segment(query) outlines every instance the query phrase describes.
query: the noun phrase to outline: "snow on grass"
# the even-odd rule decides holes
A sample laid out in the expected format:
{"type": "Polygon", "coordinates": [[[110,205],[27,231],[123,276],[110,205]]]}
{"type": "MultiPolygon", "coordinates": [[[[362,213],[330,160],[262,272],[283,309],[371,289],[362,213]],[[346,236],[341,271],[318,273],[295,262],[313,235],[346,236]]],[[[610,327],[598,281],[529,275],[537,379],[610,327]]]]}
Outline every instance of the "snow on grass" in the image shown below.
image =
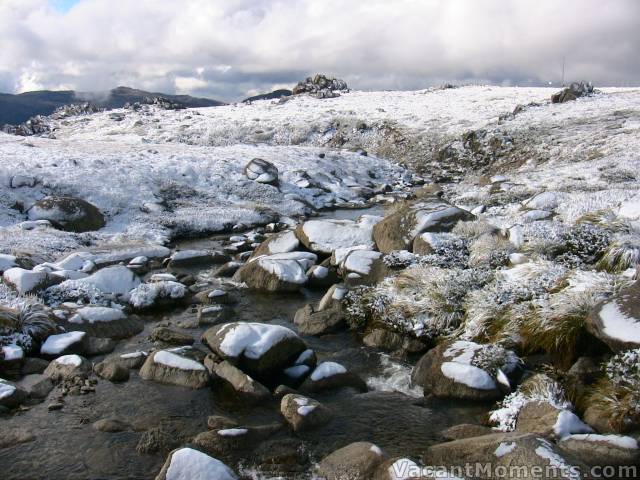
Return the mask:
{"type": "Polygon", "coordinates": [[[347,369],[342,365],[338,363],[334,362],[327,361],[321,363],[315,368],[310,377],[312,381],[317,381],[337,375],[346,373],[347,369]]]}
{"type": "Polygon", "coordinates": [[[259,359],[267,352],[276,345],[287,338],[296,338],[297,336],[293,331],[283,326],[257,323],[234,323],[226,326],[221,329],[218,334],[225,336],[220,344],[220,350],[230,357],[238,357],[241,355],[251,359],[259,359]]]}
{"type": "Polygon", "coordinates": [[[153,357],[154,363],[160,364],[169,367],[187,371],[200,371],[205,370],[205,366],[196,361],[181,356],[166,350],[162,350],[155,353],[153,357]]]}
{"type": "Polygon", "coordinates": [[[86,332],[74,331],[71,332],[49,336],[41,346],[40,353],[44,355],[54,355],[59,354],[71,346],[82,341],[86,335],[86,332]]]}
{"type": "Polygon", "coordinates": [[[207,479],[226,480],[236,480],[236,475],[224,463],[197,450],[189,448],[182,448],[173,452],[166,474],[166,480],[203,480],[207,479]]]}

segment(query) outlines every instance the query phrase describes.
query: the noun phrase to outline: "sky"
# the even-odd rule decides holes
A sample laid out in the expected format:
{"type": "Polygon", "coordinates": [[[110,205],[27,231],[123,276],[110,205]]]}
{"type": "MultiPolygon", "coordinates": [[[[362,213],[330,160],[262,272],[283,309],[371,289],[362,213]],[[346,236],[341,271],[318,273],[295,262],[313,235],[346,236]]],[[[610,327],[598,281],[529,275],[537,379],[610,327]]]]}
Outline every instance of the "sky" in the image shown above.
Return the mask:
{"type": "Polygon", "coordinates": [[[73,89],[86,92],[103,92],[120,85],[166,93],[180,93],[234,102],[247,96],[293,85],[310,74],[323,73],[345,79],[354,90],[419,89],[448,82],[458,84],[535,85],[560,85],[564,58],[566,80],[589,80],[597,86],[635,86],[640,85],[640,0],[205,0],[0,0],[0,92],[16,93],[41,89],[73,89]]]}

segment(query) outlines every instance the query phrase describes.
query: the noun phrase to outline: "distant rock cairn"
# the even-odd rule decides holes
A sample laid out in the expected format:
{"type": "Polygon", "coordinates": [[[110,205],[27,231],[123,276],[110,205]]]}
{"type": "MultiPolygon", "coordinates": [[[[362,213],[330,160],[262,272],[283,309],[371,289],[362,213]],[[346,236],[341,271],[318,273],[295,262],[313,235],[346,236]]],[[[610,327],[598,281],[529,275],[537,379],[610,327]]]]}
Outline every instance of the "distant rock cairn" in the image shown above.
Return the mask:
{"type": "Polygon", "coordinates": [[[559,92],[555,93],[551,98],[552,103],[563,103],[575,100],[580,97],[589,95],[594,93],[594,89],[593,85],[589,82],[572,82],[569,87],[565,88],[559,92]]]}
{"type": "Polygon", "coordinates": [[[348,91],[347,83],[343,80],[335,78],[329,78],[324,75],[318,74],[313,77],[309,77],[297,84],[293,90],[293,95],[305,94],[306,93],[317,98],[334,98],[340,95],[337,91],[348,91]]]}

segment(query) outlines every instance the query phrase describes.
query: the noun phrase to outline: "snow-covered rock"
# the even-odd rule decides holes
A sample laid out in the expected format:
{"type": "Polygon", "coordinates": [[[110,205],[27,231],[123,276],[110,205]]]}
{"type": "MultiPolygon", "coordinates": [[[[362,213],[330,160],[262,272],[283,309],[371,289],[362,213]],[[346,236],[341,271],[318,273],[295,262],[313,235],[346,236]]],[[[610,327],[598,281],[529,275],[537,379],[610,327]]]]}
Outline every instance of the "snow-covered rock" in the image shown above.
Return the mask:
{"type": "Polygon", "coordinates": [[[42,220],[47,220],[57,228],[68,231],[77,232],[83,232],[99,230],[105,225],[105,218],[98,208],[84,200],[72,197],[45,197],[34,204],[28,211],[29,220],[33,221],[42,220]]]}
{"type": "Polygon", "coordinates": [[[229,467],[219,460],[197,450],[190,448],[180,448],[170,453],[161,470],[155,480],[235,480],[238,478],[229,467]]]}
{"type": "Polygon", "coordinates": [[[255,289],[274,292],[279,291],[295,291],[306,284],[308,279],[306,273],[311,266],[316,262],[317,258],[315,254],[307,252],[290,252],[253,258],[236,272],[234,279],[246,283],[248,287],[255,289]]]}
{"type": "Polygon", "coordinates": [[[27,397],[27,393],[23,389],[16,385],[6,380],[0,378],[0,406],[7,408],[13,408],[18,406],[27,397]]]}
{"type": "Polygon", "coordinates": [[[560,450],[568,456],[580,459],[581,461],[590,466],[640,466],[640,454],[638,442],[635,438],[629,436],[615,435],[583,434],[577,434],[564,437],[558,444],[560,450]]]}
{"type": "Polygon", "coordinates": [[[252,258],[258,257],[264,255],[269,255],[292,252],[299,248],[300,242],[293,230],[282,231],[271,236],[260,244],[254,251],[252,255],[252,258]]]}
{"type": "Polygon", "coordinates": [[[301,391],[312,392],[317,392],[345,387],[353,388],[361,392],[366,392],[368,388],[365,381],[356,374],[347,370],[344,366],[336,362],[326,361],[318,364],[309,376],[300,387],[301,391]]]}
{"type": "Polygon", "coordinates": [[[243,370],[260,378],[266,375],[277,372],[291,365],[300,353],[307,349],[305,343],[291,330],[283,326],[257,323],[236,322],[212,327],[203,334],[202,341],[217,355],[236,364],[243,370]]]}
{"type": "Polygon", "coordinates": [[[206,387],[210,381],[210,376],[203,364],[179,354],[174,351],[164,350],[159,350],[149,355],[140,370],[140,375],[142,379],[153,381],[160,383],[182,386],[194,389],[198,389],[206,387]]]}
{"type": "Polygon", "coordinates": [[[593,309],[587,319],[587,329],[594,335],[616,352],[640,347],[640,282],[636,281],[632,286],[621,291],[612,298],[604,301],[593,309]]]}
{"type": "Polygon", "coordinates": [[[24,295],[38,292],[54,284],[63,280],[44,271],[26,270],[18,267],[14,267],[4,271],[3,276],[4,282],[13,287],[19,294],[24,295]]]}
{"type": "Polygon", "coordinates": [[[187,287],[181,283],[174,281],[160,280],[141,284],[129,292],[129,302],[135,309],[142,309],[172,306],[182,301],[186,296],[188,292],[187,287]]]}
{"type": "Polygon", "coordinates": [[[126,315],[121,309],[95,306],[88,306],[79,309],[69,315],[66,325],[67,329],[74,329],[86,332],[93,337],[119,339],[128,338],[142,331],[144,324],[138,317],[126,315]]]}
{"type": "Polygon", "coordinates": [[[300,431],[312,429],[319,427],[329,422],[331,418],[331,413],[329,409],[316,400],[301,395],[289,394],[281,398],[280,411],[282,415],[294,431],[300,431]]]}
{"type": "Polygon", "coordinates": [[[71,379],[78,376],[81,377],[86,377],[92,369],[91,363],[81,356],[74,354],[64,355],[52,360],[44,371],[43,374],[48,377],[55,383],[65,380],[71,379]]]}
{"type": "Polygon", "coordinates": [[[279,173],[277,167],[270,162],[260,158],[255,158],[246,164],[243,170],[244,175],[249,179],[259,183],[278,185],[279,173]]]}
{"type": "Polygon", "coordinates": [[[72,332],[63,333],[49,336],[41,346],[40,351],[42,355],[50,357],[73,353],[81,353],[85,352],[87,335],[85,331],[70,331],[72,332]]]}
{"type": "Polygon", "coordinates": [[[377,216],[363,215],[358,221],[346,220],[308,220],[297,227],[295,232],[299,240],[310,250],[317,253],[328,254],[332,254],[336,249],[353,247],[361,245],[371,249],[374,245],[372,234],[373,228],[382,218],[377,216]]]}

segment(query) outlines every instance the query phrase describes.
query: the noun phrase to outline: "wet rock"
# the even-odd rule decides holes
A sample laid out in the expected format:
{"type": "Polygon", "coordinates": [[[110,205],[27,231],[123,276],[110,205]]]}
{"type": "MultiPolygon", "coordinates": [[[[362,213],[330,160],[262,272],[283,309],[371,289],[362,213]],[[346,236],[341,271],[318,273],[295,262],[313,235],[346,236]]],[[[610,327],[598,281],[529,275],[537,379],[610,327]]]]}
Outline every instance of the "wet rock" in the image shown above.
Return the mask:
{"type": "Polygon", "coordinates": [[[98,208],[84,200],[72,197],[52,197],[46,197],[36,202],[28,211],[29,220],[35,221],[40,220],[46,220],[59,229],[78,233],[98,230],[105,226],[105,218],[98,208]]]}
{"type": "Polygon", "coordinates": [[[307,451],[302,443],[299,439],[291,438],[275,439],[269,439],[260,443],[256,449],[252,452],[252,458],[255,458],[260,470],[260,471],[280,476],[284,475],[290,478],[296,478],[296,475],[301,476],[307,472],[309,460],[307,451]]]}
{"type": "Polygon", "coordinates": [[[202,326],[211,325],[216,325],[222,323],[226,323],[234,317],[234,310],[226,306],[214,304],[214,305],[199,306],[197,317],[198,325],[202,326]]]}
{"type": "Polygon", "coordinates": [[[332,416],[330,410],[316,400],[301,395],[289,394],[283,397],[281,401],[280,408],[281,413],[287,422],[295,432],[300,431],[314,429],[322,426],[329,422],[332,416]]]}
{"type": "Polygon", "coordinates": [[[194,297],[198,302],[204,305],[228,305],[232,304],[237,303],[237,299],[233,297],[229,291],[217,288],[215,289],[210,289],[197,293],[194,297]]]}
{"type": "Polygon", "coordinates": [[[254,427],[240,427],[206,431],[199,434],[194,438],[193,443],[200,448],[210,454],[226,458],[236,455],[241,452],[245,452],[254,448],[262,441],[277,432],[283,427],[279,424],[274,424],[254,427]]]}
{"type": "Polygon", "coordinates": [[[29,430],[24,428],[5,428],[0,436],[0,449],[1,449],[28,442],[32,441],[36,438],[34,434],[29,430]]]}
{"type": "Polygon", "coordinates": [[[499,399],[504,395],[503,390],[509,388],[507,375],[511,374],[518,368],[519,360],[513,352],[498,349],[490,351],[488,346],[479,345],[473,342],[457,341],[443,343],[429,351],[421,358],[412,371],[412,382],[423,387],[425,395],[430,394],[442,398],[453,398],[480,401],[490,401],[499,399]],[[490,362],[479,359],[487,356],[492,357],[490,362]]]}
{"type": "Polygon", "coordinates": [[[367,392],[368,388],[365,381],[353,372],[349,372],[345,367],[338,363],[334,362],[322,362],[314,369],[309,377],[305,380],[300,389],[305,392],[318,392],[340,388],[349,387],[361,392],[367,392]]]}
{"type": "Polygon", "coordinates": [[[195,341],[192,336],[170,328],[161,326],[155,328],[150,335],[150,341],[173,345],[191,345],[195,341]]]}
{"type": "Polygon", "coordinates": [[[308,279],[306,273],[309,268],[317,261],[317,256],[308,252],[291,252],[254,258],[239,269],[234,276],[234,280],[246,283],[248,287],[256,290],[272,292],[291,292],[296,291],[306,284],[308,279]]]}
{"type": "Polygon", "coordinates": [[[15,384],[2,379],[0,379],[0,407],[4,407],[10,409],[19,406],[27,397],[27,392],[15,384]]]}
{"type": "Polygon", "coordinates": [[[164,453],[170,451],[183,441],[174,434],[175,433],[166,430],[162,427],[155,427],[146,431],[141,435],[136,447],[137,454],[149,454],[164,453]]]}
{"type": "Polygon", "coordinates": [[[577,459],[584,464],[591,466],[640,466],[640,452],[637,440],[629,436],[613,435],[581,434],[567,436],[558,443],[559,449],[563,454],[577,459]]]}
{"type": "Polygon", "coordinates": [[[204,366],[200,363],[172,352],[165,350],[159,350],[148,356],[140,371],[140,377],[146,380],[155,381],[159,383],[170,384],[196,389],[204,388],[209,384],[210,380],[209,374],[204,366]]]}
{"type": "Polygon", "coordinates": [[[638,348],[640,347],[640,281],[636,281],[632,286],[621,291],[613,297],[596,306],[587,317],[586,327],[589,332],[608,346],[615,352],[638,348]]]}
{"type": "Polygon", "coordinates": [[[473,424],[459,424],[444,430],[441,434],[446,440],[458,440],[486,435],[493,433],[493,430],[489,427],[473,424]]]}
{"type": "Polygon", "coordinates": [[[39,358],[27,357],[21,367],[20,375],[40,374],[44,372],[48,365],[49,361],[39,358]]]}
{"type": "Polygon", "coordinates": [[[36,293],[44,290],[51,286],[61,282],[61,278],[43,271],[33,271],[17,267],[8,269],[4,272],[2,277],[5,283],[13,288],[21,295],[27,295],[36,293]]]}
{"type": "Polygon", "coordinates": [[[234,428],[238,426],[237,422],[227,417],[219,415],[208,416],[207,423],[207,427],[211,430],[218,430],[225,429],[234,428]]]}
{"type": "Polygon", "coordinates": [[[385,457],[380,448],[373,444],[368,442],[356,442],[335,451],[320,461],[317,467],[317,474],[327,480],[368,480],[372,478],[375,471],[385,459],[385,457]]]}
{"type": "Polygon", "coordinates": [[[377,328],[374,329],[363,337],[363,344],[367,346],[380,349],[386,351],[396,351],[402,348],[404,338],[400,335],[389,330],[377,328]]]}
{"type": "Polygon", "coordinates": [[[217,377],[215,382],[220,382],[228,388],[229,388],[239,397],[244,401],[250,403],[259,403],[269,399],[271,395],[268,389],[261,384],[227,361],[223,361],[213,365],[213,371],[217,377]]]}
{"type": "Polygon", "coordinates": [[[155,480],[207,479],[216,480],[235,480],[238,478],[229,467],[217,459],[209,456],[197,450],[189,448],[182,448],[172,451],[155,480]]]}
{"type": "Polygon", "coordinates": [[[212,327],[203,334],[202,342],[220,357],[237,365],[244,371],[259,379],[282,370],[291,365],[296,358],[307,348],[305,343],[291,330],[283,326],[267,324],[238,322],[212,327]]]}
{"type": "Polygon", "coordinates": [[[462,439],[435,445],[429,447],[424,455],[424,459],[428,465],[445,465],[464,468],[465,465],[486,464],[491,464],[493,468],[490,472],[478,472],[477,478],[492,478],[497,467],[508,467],[514,465],[540,468],[542,472],[548,472],[544,478],[557,479],[566,478],[566,471],[572,467],[582,466],[563,456],[555,445],[533,434],[513,433],[497,433],[478,437],[462,439]]]}
{"type": "Polygon", "coordinates": [[[395,250],[411,250],[413,246],[413,241],[422,232],[448,232],[460,221],[474,220],[475,216],[468,212],[445,202],[436,196],[419,200],[400,207],[394,212],[387,216],[373,227],[373,237],[378,248],[383,253],[388,254],[395,250]]]}
{"type": "Polygon", "coordinates": [[[91,363],[79,355],[72,354],[59,357],[50,362],[43,374],[51,379],[55,383],[67,380],[71,380],[75,377],[86,377],[92,369],[91,363]]]}
{"type": "Polygon", "coordinates": [[[247,163],[243,170],[243,174],[249,179],[259,183],[270,184],[276,186],[278,185],[278,177],[279,173],[277,167],[270,162],[259,158],[255,158],[247,163]]]}
{"type": "Polygon", "coordinates": [[[299,333],[303,335],[321,335],[341,330],[345,327],[345,317],[340,304],[334,306],[328,309],[320,311],[316,311],[310,303],[296,312],[294,319],[294,323],[298,326],[299,333]]]}
{"type": "Polygon", "coordinates": [[[32,374],[24,377],[17,383],[17,386],[25,391],[30,398],[42,399],[47,397],[53,388],[53,384],[50,378],[42,374],[32,374]]]}
{"type": "Polygon", "coordinates": [[[75,311],[63,325],[69,330],[74,330],[87,332],[90,336],[102,338],[121,339],[128,338],[142,331],[144,324],[137,316],[128,316],[120,309],[92,306],[81,308],[75,311]]]}
{"type": "Polygon", "coordinates": [[[371,248],[375,246],[372,232],[375,224],[382,220],[380,216],[363,215],[358,221],[329,219],[325,220],[310,220],[300,224],[294,232],[302,244],[308,249],[316,253],[330,255],[336,250],[356,247],[371,248]]]}
{"type": "Polygon", "coordinates": [[[94,370],[98,376],[103,378],[112,382],[123,382],[128,380],[130,375],[128,368],[122,364],[118,362],[112,361],[103,361],[94,366],[94,370]]]}
{"type": "Polygon", "coordinates": [[[107,418],[96,421],[92,424],[93,428],[98,431],[102,432],[111,433],[126,431],[131,429],[131,425],[129,423],[122,420],[118,418],[107,418]]]}

